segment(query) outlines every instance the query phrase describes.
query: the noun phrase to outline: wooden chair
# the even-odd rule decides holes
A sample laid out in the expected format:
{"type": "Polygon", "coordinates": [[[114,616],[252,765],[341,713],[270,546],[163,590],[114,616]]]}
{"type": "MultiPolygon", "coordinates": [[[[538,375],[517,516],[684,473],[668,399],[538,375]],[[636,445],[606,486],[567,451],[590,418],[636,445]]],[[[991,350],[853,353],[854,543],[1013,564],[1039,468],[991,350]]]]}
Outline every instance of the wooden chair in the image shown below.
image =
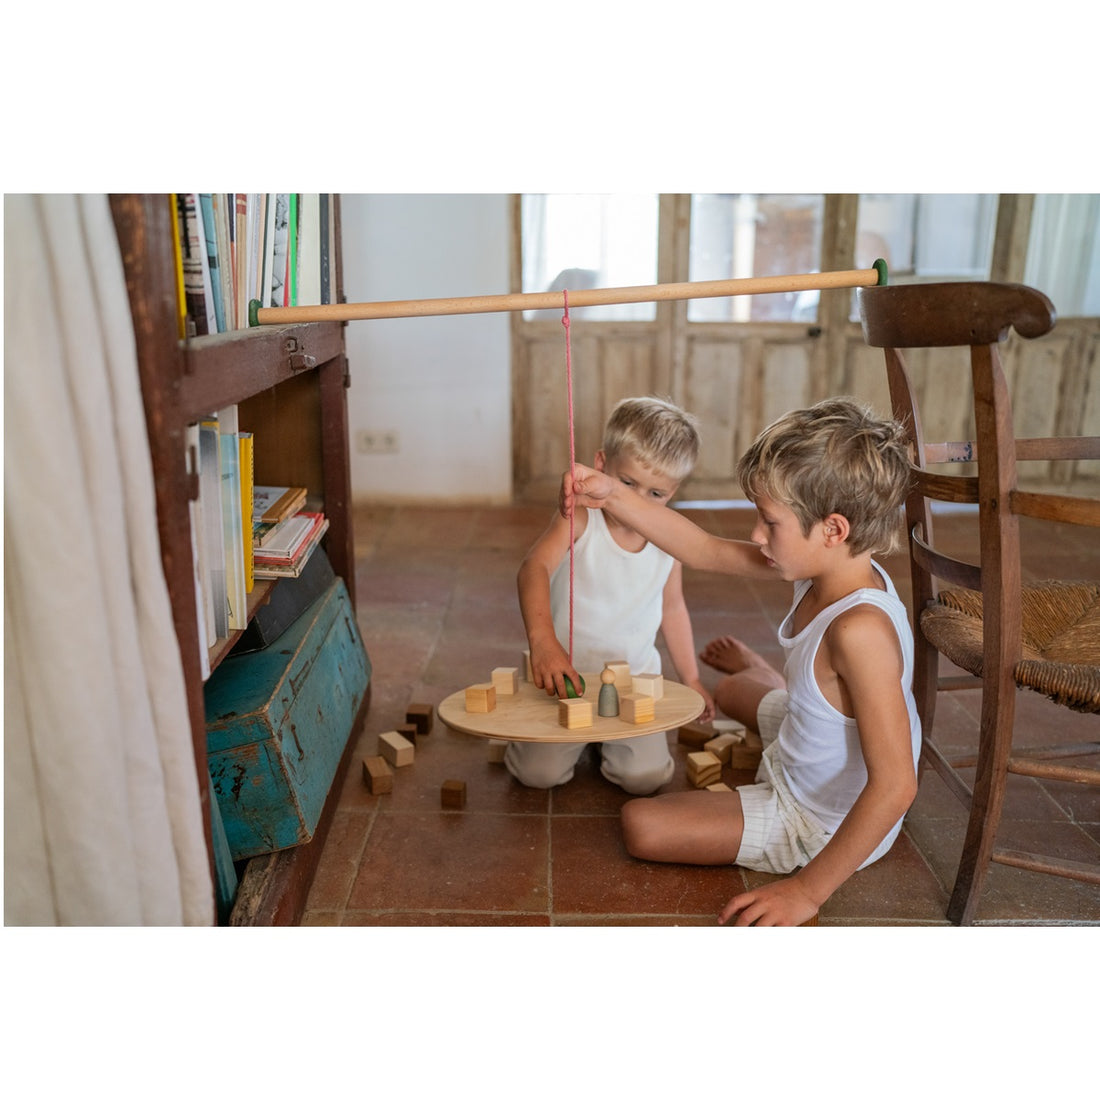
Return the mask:
{"type": "MultiPolygon", "coordinates": [[[[1040,337],[1053,327],[1056,313],[1046,296],[1026,286],[985,283],[949,283],[866,288],[858,293],[866,344],[884,349],[894,416],[910,428],[914,479],[905,507],[912,580],[915,653],[914,690],[923,728],[922,765],[932,765],[970,810],[963,850],[947,914],[952,923],[971,924],[990,861],[1100,884],[1100,866],[995,847],[1008,773],[1093,784],[1100,783],[1100,770],[1064,761],[1100,751],[1100,741],[1043,748],[1013,749],[1013,727],[1018,686],[1041,692],[1063,707],[1100,713],[1100,582],[1022,584],[1019,517],[1100,527],[1100,500],[1024,490],[1017,485],[1016,461],[1100,459],[1100,438],[1014,439],[1012,405],[997,346],[1013,327],[1022,338],[1040,337]],[[914,385],[899,348],[969,348],[975,439],[967,442],[931,443],[925,440],[914,385]],[[977,759],[950,762],[931,739],[938,690],[981,685],[982,695],[977,759]],[[931,500],[977,504],[980,550],[977,565],[945,555],[935,537],[931,500]],[[952,462],[977,463],[976,477],[935,471],[952,462]],[[940,677],[939,653],[971,675],[940,677]],[[977,764],[972,791],[955,768],[977,764]]],[[[926,415],[940,388],[930,372],[922,377],[926,415]]],[[[939,368],[929,359],[928,372],[939,368]]]]}

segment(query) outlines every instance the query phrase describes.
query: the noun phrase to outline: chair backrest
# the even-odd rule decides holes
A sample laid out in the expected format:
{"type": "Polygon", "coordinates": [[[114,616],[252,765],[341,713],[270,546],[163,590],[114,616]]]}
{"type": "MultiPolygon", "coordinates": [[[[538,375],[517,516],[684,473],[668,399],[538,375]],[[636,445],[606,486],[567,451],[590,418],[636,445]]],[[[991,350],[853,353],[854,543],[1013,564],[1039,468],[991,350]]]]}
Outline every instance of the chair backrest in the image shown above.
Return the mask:
{"type": "MultiPolygon", "coordinates": [[[[937,597],[937,579],[982,593],[984,668],[999,670],[995,691],[1014,690],[1013,670],[1021,655],[1021,573],[1018,516],[1024,515],[1061,522],[1100,524],[1100,502],[1065,495],[1022,491],[1017,482],[1017,460],[1100,458],[1100,439],[1014,439],[1012,403],[997,347],[1012,329],[1025,338],[1039,337],[1052,330],[1057,315],[1049,299],[1036,289],[1014,284],[976,283],[941,283],[867,288],[859,291],[861,317],[866,344],[884,349],[894,417],[909,425],[913,450],[913,485],[905,507],[913,587],[914,634],[920,644],[920,613],[937,597]],[[972,380],[974,440],[933,443],[925,438],[917,397],[900,349],[968,347],[972,380]],[[978,564],[962,561],[936,548],[931,507],[931,500],[978,504],[980,554],[978,564]],[[977,476],[941,472],[944,463],[977,462],[977,476]]],[[[935,662],[930,655],[915,668],[914,688],[922,714],[934,714],[935,662]]]]}

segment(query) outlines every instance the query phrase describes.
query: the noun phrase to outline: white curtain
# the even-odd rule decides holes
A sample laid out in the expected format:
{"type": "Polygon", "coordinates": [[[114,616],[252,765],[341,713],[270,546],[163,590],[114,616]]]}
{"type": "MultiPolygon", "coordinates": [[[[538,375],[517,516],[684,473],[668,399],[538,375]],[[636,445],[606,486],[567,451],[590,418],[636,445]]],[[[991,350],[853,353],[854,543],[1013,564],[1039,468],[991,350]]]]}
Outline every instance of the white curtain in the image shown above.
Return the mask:
{"type": "Polygon", "coordinates": [[[9,925],[202,925],[214,922],[214,903],[179,652],[159,554],[153,481],[124,274],[107,199],[104,195],[5,196],[4,216],[5,382],[5,655],[5,923],[9,925]]]}

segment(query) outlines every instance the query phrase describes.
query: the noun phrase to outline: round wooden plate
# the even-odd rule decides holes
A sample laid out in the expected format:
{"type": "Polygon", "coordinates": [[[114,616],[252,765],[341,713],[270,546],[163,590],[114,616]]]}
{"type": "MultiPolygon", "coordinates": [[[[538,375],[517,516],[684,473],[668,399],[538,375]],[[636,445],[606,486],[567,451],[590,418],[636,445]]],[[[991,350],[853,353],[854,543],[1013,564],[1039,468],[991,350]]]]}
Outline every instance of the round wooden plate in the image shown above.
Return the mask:
{"type": "Polygon", "coordinates": [[[558,724],[558,699],[528,681],[521,681],[515,695],[496,694],[496,708],[488,713],[468,713],[465,708],[465,689],[454,693],[439,704],[437,714],[447,726],[458,731],[478,736],[524,742],[595,742],[621,739],[676,728],[695,719],[704,709],[704,698],[692,689],[665,679],[663,697],[655,702],[655,720],[637,724],[627,723],[616,717],[600,717],[597,712],[600,679],[598,674],[581,673],[589,686],[584,697],[592,702],[593,722],[591,726],[569,730],[558,724]]]}

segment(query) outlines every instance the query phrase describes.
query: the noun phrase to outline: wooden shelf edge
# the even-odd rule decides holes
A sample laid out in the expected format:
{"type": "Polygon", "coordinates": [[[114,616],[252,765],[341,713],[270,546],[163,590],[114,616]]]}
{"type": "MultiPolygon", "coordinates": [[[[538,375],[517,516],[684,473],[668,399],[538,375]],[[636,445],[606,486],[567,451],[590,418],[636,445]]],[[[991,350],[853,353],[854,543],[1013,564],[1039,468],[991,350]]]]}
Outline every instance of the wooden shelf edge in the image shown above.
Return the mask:
{"type": "Polygon", "coordinates": [[[192,422],[218,409],[241,403],[258,392],[272,388],[293,377],[341,358],[344,353],[342,324],[338,322],[313,323],[245,329],[214,335],[194,338],[181,342],[185,370],[179,380],[178,399],[181,418],[186,422],[192,422]]]}

